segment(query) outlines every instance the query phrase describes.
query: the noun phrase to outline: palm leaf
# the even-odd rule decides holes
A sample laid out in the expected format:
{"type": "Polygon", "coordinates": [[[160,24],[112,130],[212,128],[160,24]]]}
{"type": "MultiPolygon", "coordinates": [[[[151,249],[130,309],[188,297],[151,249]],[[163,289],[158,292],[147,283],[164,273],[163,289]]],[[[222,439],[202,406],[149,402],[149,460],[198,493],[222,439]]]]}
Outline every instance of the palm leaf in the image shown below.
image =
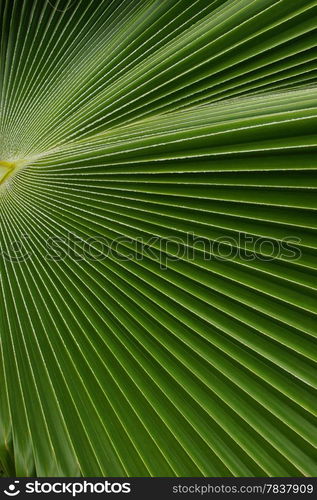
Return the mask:
{"type": "Polygon", "coordinates": [[[316,66],[316,0],[276,0],[101,0],[3,0],[1,4],[1,88],[0,149],[1,266],[0,461],[7,476],[311,476],[317,473],[316,382],[316,135],[317,115],[316,66]]]}

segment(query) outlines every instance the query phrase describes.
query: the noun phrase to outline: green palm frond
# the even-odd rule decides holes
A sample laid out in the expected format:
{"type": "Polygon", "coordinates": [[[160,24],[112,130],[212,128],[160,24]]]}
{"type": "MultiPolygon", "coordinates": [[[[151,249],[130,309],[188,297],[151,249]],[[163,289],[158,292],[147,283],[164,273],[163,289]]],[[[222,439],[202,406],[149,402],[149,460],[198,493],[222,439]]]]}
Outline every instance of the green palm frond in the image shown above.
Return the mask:
{"type": "Polygon", "coordinates": [[[8,476],[309,476],[317,475],[316,254],[317,0],[277,0],[1,0],[0,105],[1,311],[0,413],[0,463],[8,476]]]}

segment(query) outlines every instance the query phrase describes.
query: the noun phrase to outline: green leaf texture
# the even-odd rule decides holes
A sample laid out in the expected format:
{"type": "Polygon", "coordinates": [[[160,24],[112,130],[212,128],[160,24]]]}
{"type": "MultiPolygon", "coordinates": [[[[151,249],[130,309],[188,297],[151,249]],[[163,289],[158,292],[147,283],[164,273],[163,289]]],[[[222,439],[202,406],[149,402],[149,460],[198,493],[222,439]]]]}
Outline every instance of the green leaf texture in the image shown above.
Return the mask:
{"type": "Polygon", "coordinates": [[[0,461],[7,476],[317,476],[316,255],[317,0],[1,0],[0,119],[1,299],[0,426],[0,461]]]}

